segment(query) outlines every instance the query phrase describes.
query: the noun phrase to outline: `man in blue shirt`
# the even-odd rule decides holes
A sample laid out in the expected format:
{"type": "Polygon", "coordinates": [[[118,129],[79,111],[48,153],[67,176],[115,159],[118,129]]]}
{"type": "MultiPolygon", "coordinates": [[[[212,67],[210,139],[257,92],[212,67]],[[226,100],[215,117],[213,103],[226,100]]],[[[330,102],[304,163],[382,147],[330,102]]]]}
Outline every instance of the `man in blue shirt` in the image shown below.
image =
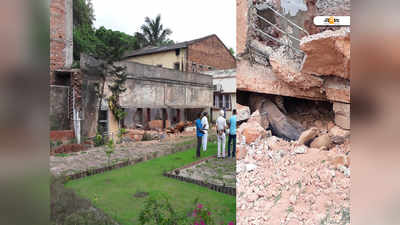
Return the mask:
{"type": "Polygon", "coordinates": [[[196,157],[200,158],[200,150],[202,142],[202,138],[204,134],[202,123],[201,121],[202,113],[200,113],[198,118],[195,122],[196,126],[197,142],[196,157]]]}
{"type": "Polygon", "coordinates": [[[231,155],[231,150],[230,152],[231,147],[231,143],[233,140],[233,148],[232,153],[232,158],[235,158],[236,150],[236,133],[237,119],[236,117],[237,111],[235,108],[232,113],[233,113],[229,121],[230,128],[229,129],[228,147],[228,157],[230,157],[231,155]]]}

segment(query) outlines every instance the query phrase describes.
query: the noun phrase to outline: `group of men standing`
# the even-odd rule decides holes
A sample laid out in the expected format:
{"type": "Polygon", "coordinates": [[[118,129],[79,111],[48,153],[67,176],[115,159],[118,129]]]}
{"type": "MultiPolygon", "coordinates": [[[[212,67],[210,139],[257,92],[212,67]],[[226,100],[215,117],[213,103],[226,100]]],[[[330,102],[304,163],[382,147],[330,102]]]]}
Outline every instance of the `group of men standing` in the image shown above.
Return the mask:
{"type": "MultiPolygon", "coordinates": [[[[218,159],[226,157],[225,151],[226,137],[226,131],[229,127],[228,150],[228,157],[235,158],[236,150],[236,124],[237,120],[236,117],[237,111],[234,109],[228,123],[224,116],[225,114],[223,110],[221,110],[218,117],[216,121],[216,125],[218,145],[218,153],[217,157],[218,159]],[[232,153],[231,150],[231,143],[232,145],[232,153]]],[[[208,133],[209,129],[209,124],[207,116],[207,112],[199,113],[199,118],[195,121],[196,127],[197,140],[196,157],[200,157],[200,150],[202,145],[203,151],[207,150],[208,133]]]]}

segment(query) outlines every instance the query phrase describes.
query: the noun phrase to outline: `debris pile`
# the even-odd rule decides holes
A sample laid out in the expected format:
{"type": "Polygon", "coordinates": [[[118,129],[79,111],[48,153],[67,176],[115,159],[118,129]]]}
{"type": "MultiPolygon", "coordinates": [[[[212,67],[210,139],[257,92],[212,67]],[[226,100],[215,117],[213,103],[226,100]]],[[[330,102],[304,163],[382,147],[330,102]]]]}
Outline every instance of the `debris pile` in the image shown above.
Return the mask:
{"type": "Polygon", "coordinates": [[[195,131],[195,127],[193,127],[193,123],[189,121],[182,121],[174,125],[170,125],[170,121],[166,121],[167,128],[163,129],[163,120],[154,120],[149,122],[150,130],[140,129],[127,129],[126,135],[125,133],[122,138],[122,142],[137,142],[141,141],[160,140],[173,137],[178,136],[192,135],[195,131]]]}
{"type": "Polygon", "coordinates": [[[263,97],[259,95],[253,102],[258,108],[245,123],[238,127],[237,161],[237,212],[238,224],[350,224],[349,212],[350,208],[350,147],[349,143],[350,131],[346,130],[335,124],[327,103],[315,103],[311,101],[299,101],[295,104],[280,104],[278,100],[271,97],[263,97]]]}
{"type": "Polygon", "coordinates": [[[294,142],[289,142],[274,136],[260,138],[251,144],[242,144],[238,146],[237,173],[237,224],[350,224],[349,212],[350,208],[350,149],[348,141],[334,146],[327,151],[322,148],[318,149],[316,145],[323,142],[334,133],[341,128],[335,127],[330,129],[330,134],[324,134],[314,139],[309,137],[316,136],[318,129],[307,131],[308,135],[301,141],[311,142],[311,147],[294,142]]]}

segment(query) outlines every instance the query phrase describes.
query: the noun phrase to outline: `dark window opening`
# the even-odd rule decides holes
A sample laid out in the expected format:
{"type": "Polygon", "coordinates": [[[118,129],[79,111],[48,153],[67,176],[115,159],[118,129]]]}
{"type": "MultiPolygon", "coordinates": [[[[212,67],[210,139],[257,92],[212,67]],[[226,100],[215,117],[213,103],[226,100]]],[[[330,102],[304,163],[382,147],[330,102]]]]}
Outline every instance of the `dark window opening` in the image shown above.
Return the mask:
{"type": "Polygon", "coordinates": [[[177,57],[178,56],[180,55],[180,49],[176,49],[175,52],[177,57]]]}
{"type": "Polygon", "coordinates": [[[70,86],[71,82],[71,72],[55,72],[55,76],[54,85],[66,86],[70,86]]]}
{"type": "Polygon", "coordinates": [[[193,63],[192,66],[192,70],[193,72],[197,72],[197,67],[195,63],[193,63]]]}
{"type": "Polygon", "coordinates": [[[163,67],[163,65],[162,64],[158,64],[155,66],[159,67],[163,67]]]}
{"type": "Polygon", "coordinates": [[[176,70],[180,70],[180,63],[178,62],[176,63],[174,63],[174,69],[176,70]]]}

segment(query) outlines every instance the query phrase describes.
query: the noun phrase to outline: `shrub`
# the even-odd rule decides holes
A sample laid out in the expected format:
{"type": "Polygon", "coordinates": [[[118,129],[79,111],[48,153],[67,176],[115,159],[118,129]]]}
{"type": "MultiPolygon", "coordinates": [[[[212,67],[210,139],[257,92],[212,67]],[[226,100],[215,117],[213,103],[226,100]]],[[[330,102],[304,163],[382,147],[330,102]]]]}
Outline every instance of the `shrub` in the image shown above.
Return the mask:
{"type": "Polygon", "coordinates": [[[114,147],[115,148],[113,139],[110,139],[107,144],[107,148],[105,152],[106,152],[108,159],[108,165],[110,165],[111,161],[110,163],[111,156],[114,151],[114,147]]]}
{"type": "Polygon", "coordinates": [[[122,138],[123,135],[127,133],[128,133],[126,129],[125,128],[121,128],[120,130],[119,128],[118,137],[121,138],[122,138]]]}
{"type": "Polygon", "coordinates": [[[214,225],[216,224],[209,209],[208,209],[198,202],[197,198],[194,203],[194,208],[189,212],[190,216],[190,224],[197,225],[214,225]]]}
{"type": "Polygon", "coordinates": [[[103,135],[97,134],[94,139],[94,146],[96,147],[104,145],[104,140],[102,136],[103,135]]]}
{"type": "Polygon", "coordinates": [[[141,225],[152,224],[150,225],[157,224],[170,225],[187,224],[187,219],[185,215],[180,215],[175,211],[170,203],[166,197],[158,201],[154,197],[150,197],[145,203],[144,209],[141,212],[139,216],[139,221],[141,225]]]}
{"type": "MultiPolygon", "coordinates": [[[[199,203],[197,199],[195,200],[193,208],[189,209],[186,213],[182,214],[175,211],[170,203],[166,197],[162,197],[160,201],[151,196],[145,203],[145,205],[139,216],[139,220],[141,225],[153,224],[174,225],[216,225],[215,221],[210,210],[206,207],[199,203]]],[[[234,225],[233,220],[227,224],[230,225],[234,225]]]]}

